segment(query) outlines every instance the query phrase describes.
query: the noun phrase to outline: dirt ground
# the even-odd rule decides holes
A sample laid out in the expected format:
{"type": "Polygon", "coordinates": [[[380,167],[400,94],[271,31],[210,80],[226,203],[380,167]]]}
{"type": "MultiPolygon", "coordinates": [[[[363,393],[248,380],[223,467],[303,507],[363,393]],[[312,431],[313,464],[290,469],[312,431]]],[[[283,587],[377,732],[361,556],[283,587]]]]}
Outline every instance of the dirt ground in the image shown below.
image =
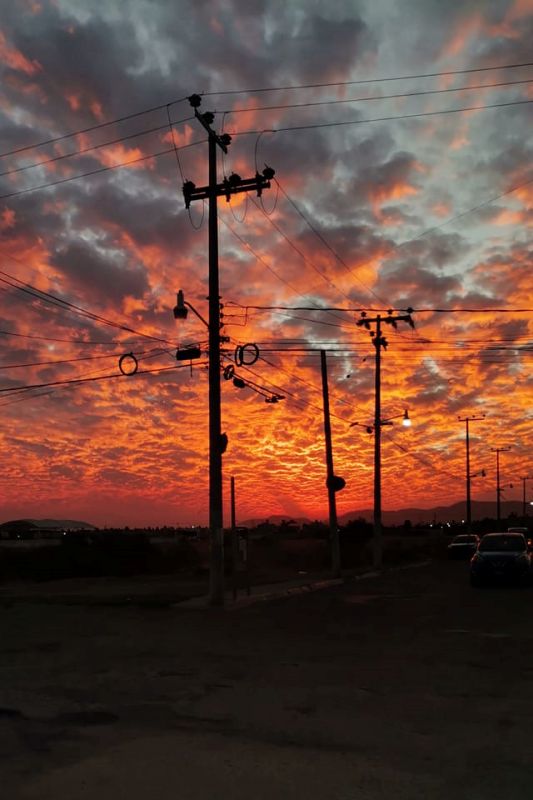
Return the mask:
{"type": "Polygon", "coordinates": [[[235,609],[187,609],[175,603],[156,603],[115,593],[91,603],[86,595],[50,598],[0,595],[0,743],[2,795],[11,800],[136,800],[142,798],[176,800],[298,798],[428,800],[520,800],[533,797],[532,715],[533,709],[533,589],[470,589],[466,564],[437,562],[339,586],[235,609]]]}

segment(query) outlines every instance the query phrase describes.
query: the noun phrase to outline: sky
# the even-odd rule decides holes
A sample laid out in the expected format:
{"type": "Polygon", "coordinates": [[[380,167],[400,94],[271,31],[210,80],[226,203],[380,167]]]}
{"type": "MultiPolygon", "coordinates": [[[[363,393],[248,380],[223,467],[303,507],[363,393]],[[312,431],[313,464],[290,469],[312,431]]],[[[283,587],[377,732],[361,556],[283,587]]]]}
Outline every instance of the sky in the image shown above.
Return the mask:
{"type": "MultiPolygon", "coordinates": [[[[200,112],[214,111],[213,129],[232,136],[227,155],[218,149],[218,181],[234,173],[251,179],[267,165],[276,171],[269,189],[219,199],[220,287],[225,341],[221,367],[232,365],[244,388],[222,379],[222,429],[229,438],[223,464],[226,525],[231,475],[236,479],[237,520],[273,516],[327,518],[320,351],[327,353],[335,473],[347,481],[337,498],[338,514],[372,508],[374,437],[365,430],[374,420],[375,347],[360,318],[411,313],[415,326],[385,326],[381,378],[382,432],[383,509],[447,505],[465,498],[465,417],[484,417],[470,423],[472,499],[496,499],[496,449],[504,500],[533,496],[531,453],[533,306],[531,247],[532,202],[533,3],[529,0],[327,0],[21,0],[3,3],[0,24],[0,447],[0,521],[26,517],[81,518],[99,526],[207,524],[208,518],[208,389],[206,325],[195,314],[177,322],[172,315],[178,289],[204,320],[208,314],[208,206],[199,199],[186,210],[181,186],[187,179],[202,187],[209,180],[206,135],[187,97],[201,94],[200,112]],[[257,344],[259,358],[251,365],[235,365],[236,347],[257,344]],[[199,345],[202,355],[194,361],[176,361],[176,350],[199,345]],[[118,359],[132,352],[138,372],[122,375],[118,359]],[[413,426],[400,425],[406,408],[413,426]]],[[[135,364],[130,356],[120,363],[127,373],[135,364]]]]}

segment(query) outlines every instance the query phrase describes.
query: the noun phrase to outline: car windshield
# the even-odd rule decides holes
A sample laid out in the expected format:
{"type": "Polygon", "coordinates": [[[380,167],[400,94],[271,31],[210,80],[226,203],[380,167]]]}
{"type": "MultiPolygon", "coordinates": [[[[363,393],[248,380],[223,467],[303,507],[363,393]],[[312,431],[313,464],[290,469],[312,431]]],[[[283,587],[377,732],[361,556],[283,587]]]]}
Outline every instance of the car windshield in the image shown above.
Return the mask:
{"type": "Polygon", "coordinates": [[[494,551],[502,551],[519,552],[526,549],[526,543],[524,537],[521,535],[507,535],[504,534],[496,536],[485,536],[482,540],[479,546],[479,550],[487,552],[494,551]]]}
{"type": "Polygon", "coordinates": [[[477,538],[473,535],[460,535],[456,537],[455,537],[453,541],[453,543],[459,543],[457,544],[466,543],[475,543],[477,538]]]}

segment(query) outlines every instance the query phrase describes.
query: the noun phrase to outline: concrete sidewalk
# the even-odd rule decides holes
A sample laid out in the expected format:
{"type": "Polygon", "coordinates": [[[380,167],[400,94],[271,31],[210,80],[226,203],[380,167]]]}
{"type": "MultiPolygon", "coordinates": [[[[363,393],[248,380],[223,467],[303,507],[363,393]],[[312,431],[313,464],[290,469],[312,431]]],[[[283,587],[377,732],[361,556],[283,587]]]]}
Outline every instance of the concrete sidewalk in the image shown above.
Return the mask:
{"type": "MultiPolygon", "coordinates": [[[[249,595],[245,590],[240,590],[234,600],[233,591],[225,591],[224,608],[229,610],[288,596],[307,593],[343,584],[345,577],[335,578],[325,578],[310,580],[305,578],[275,583],[251,586],[249,595]]],[[[191,609],[204,609],[210,607],[209,595],[198,596],[175,604],[175,607],[191,609]]]]}
{"type": "MultiPolygon", "coordinates": [[[[308,576],[282,582],[251,586],[249,595],[245,590],[240,590],[234,600],[233,591],[225,591],[224,608],[230,610],[241,608],[254,604],[285,597],[318,591],[340,585],[348,581],[370,579],[379,576],[383,573],[426,566],[431,562],[427,560],[422,562],[414,562],[393,567],[386,567],[381,570],[366,568],[343,570],[341,576],[336,578],[324,576],[308,576]]],[[[190,609],[205,609],[210,607],[209,595],[203,595],[174,604],[178,607],[190,609]]]]}

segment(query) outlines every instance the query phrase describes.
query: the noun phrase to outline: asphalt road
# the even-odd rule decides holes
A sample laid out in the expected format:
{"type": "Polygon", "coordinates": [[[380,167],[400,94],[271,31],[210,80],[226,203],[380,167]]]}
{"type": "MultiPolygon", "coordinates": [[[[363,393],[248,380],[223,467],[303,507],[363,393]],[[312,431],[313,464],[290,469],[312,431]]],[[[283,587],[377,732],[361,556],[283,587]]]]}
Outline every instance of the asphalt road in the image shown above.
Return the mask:
{"type": "Polygon", "coordinates": [[[442,562],[351,582],[342,586],[231,610],[186,610],[177,606],[105,604],[0,601],[0,747],[3,795],[11,800],[152,800],[254,799],[409,800],[519,800],[533,797],[533,676],[532,589],[470,589],[464,562],[442,562]]]}

